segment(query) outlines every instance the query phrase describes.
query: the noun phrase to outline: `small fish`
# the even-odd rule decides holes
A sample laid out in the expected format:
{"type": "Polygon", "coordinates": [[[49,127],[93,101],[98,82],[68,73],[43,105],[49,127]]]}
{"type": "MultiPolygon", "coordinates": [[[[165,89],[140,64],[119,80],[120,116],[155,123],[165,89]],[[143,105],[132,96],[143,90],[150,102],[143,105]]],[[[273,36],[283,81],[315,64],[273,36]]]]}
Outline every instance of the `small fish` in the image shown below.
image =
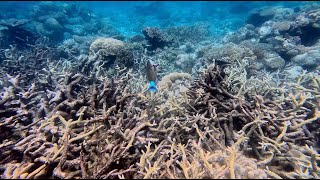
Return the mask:
{"type": "Polygon", "coordinates": [[[157,82],[157,71],[156,67],[157,65],[153,62],[150,60],[148,60],[147,63],[146,72],[147,70],[147,79],[149,82],[149,86],[147,90],[151,92],[156,92],[157,90],[156,84],[157,82]]]}

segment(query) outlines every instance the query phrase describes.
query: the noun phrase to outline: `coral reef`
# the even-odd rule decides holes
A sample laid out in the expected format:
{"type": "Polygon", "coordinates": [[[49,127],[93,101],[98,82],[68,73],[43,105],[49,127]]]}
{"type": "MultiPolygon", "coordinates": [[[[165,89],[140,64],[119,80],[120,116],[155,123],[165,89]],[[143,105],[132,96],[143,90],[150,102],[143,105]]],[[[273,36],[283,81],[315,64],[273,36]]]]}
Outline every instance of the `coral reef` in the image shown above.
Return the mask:
{"type": "Polygon", "coordinates": [[[144,29],[143,28],[142,32],[148,42],[149,47],[148,45],[147,49],[152,50],[154,50],[158,48],[164,48],[170,41],[167,35],[162,32],[157,28],[148,27],[144,29]]]}
{"type": "MultiPolygon", "coordinates": [[[[118,14],[106,17],[98,16],[88,9],[71,2],[40,2],[33,6],[30,21],[23,18],[11,19],[6,16],[0,23],[0,178],[68,179],[92,178],[97,179],[184,178],[247,179],[288,178],[293,179],[320,178],[320,146],[320,114],[319,27],[319,5],[308,5],[298,8],[274,6],[255,9],[247,18],[247,24],[238,30],[218,39],[217,32],[212,32],[208,22],[214,22],[218,19],[212,15],[208,3],[201,4],[203,11],[186,17],[187,10],[177,17],[164,5],[159,2],[143,6],[134,6],[137,11],[143,11],[140,18],[146,21],[129,28],[141,27],[138,34],[134,35],[113,26],[120,25],[114,19],[118,14]],[[149,59],[156,63],[158,73],[157,93],[147,91],[146,63],[149,59]],[[174,23],[178,19],[196,18],[206,15],[205,21],[190,25],[174,23]],[[143,15],[158,19],[146,26],[148,18],[143,15]],[[160,11],[164,7],[164,12],[154,15],[153,10],[160,11]],[[167,26],[157,28],[152,23],[167,26]]],[[[227,9],[223,7],[211,11],[220,12],[227,9]]],[[[243,10],[232,9],[231,11],[243,14],[243,10]]],[[[226,28],[227,24],[219,30],[226,28]]]]}
{"type": "Polygon", "coordinates": [[[265,56],[271,56],[271,58],[264,60],[266,65],[268,63],[270,68],[281,68],[285,65],[292,62],[296,65],[302,66],[306,68],[310,68],[314,66],[318,66],[317,61],[312,59],[317,59],[318,56],[317,51],[318,47],[317,42],[319,38],[319,27],[318,23],[319,15],[319,9],[318,5],[311,6],[307,5],[300,9],[299,14],[295,14],[293,9],[289,8],[277,7],[268,8],[268,7],[253,10],[247,21],[249,24],[237,31],[227,35],[224,40],[226,42],[233,42],[239,44],[244,41],[249,40],[253,42],[264,43],[272,45],[271,51],[274,52],[265,56]],[[279,64],[273,67],[269,65],[273,64],[279,64]],[[300,59],[307,59],[305,62],[300,59]]]}
{"type": "MultiPolygon", "coordinates": [[[[153,96],[147,93],[132,93],[127,83],[128,79],[135,75],[128,71],[119,79],[94,79],[82,74],[72,74],[49,69],[54,76],[43,87],[45,91],[38,91],[35,85],[21,87],[20,77],[7,76],[8,83],[1,99],[1,112],[7,116],[1,116],[2,141],[1,150],[2,154],[1,167],[4,178],[41,178],[45,177],[66,178],[110,178],[114,177],[133,178],[216,178],[317,177],[318,173],[311,168],[318,168],[314,161],[319,155],[312,148],[316,142],[313,138],[318,131],[316,120],[320,117],[316,103],[319,86],[319,76],[308,74],[301,74],[295,83],[287,83],[278,96],[276,91],[271,91],[265,97],[258,95],[254,96],[254,101],[249,101],[229,92],[227,84],[227,74],[223,72],[228,65],[213,64],[193,83],[189,74],[175,73],[164,76],[159,83],[159,93],[153,96]],[[297,152],[296,146],[305,144],[309,148],[305,151],[297,152]],[[315,172],[307,176],[300,174],[307,170],[315,172]],[[305,169],[301,169],[299,164],[307,162],[305,169]],[[298,87],[292,93],[288,87],[298,87]]],[[[134,91],[141,92],[143,86],[134,91]]],[[[133,81],[142,81],[138,78],[133,81]]]]}
{"type": "Polygon", "coordinates": [[[320,51],[318,50],[311,50],[307,52],[293,57],[291,60],[296,64],[301,66],[305,66],[309,67],[316,66],[320,63],[320,51]]]}
{"type": "Polygon", "coordinates": [[[197,43],[206,39],[207,39],[208,36],[210,36],[210,24],[208,23],[198,23],[191,26],[184,26],[170,27],[165,30],[165,31],[171,39],[173,39],[174,42],[180,44],[185,44],[186,42],[197,43]]]}
{"type": "Polygon", "coordinates": [[[29,30],[23,27],[26,24],[30,22],[29,20],[25,19],[19,19],[9,18],[11,19],[1,20],[0,24],[0,28],[2,26],[5,28],[0,29],[1,34],[0,39],[0,47],[3,48],[8,48],[10,44],[11,45],[14,44],[20,48],[24,48],[29,47],[25,44],[33,44],[35,43],[36,35],[29,30]]]}
{"type": "MultiPolygon", "coordinates": [[[[122,41],[112,38],[98,38],[92,42],[89,49],[89,53],[88,58],[83,58],[83,60],[81,64],[83,65],[81,71],[86,72],[90,71],[89,69],[100,69],[102,68],[108,70],[106,71],[111,70],[115,67],[119,67],[121,68],[125,67],[130,68],[134,65],[133,54],[131,47],[127,45],[122,41]]],[[[98,76],[103,75],[103,73],[98,70],[99,72],[95,75],[98,76]]]]}
{"type": "Polygon", "coordinates": [[[260,26],[265,22],[273,18],[276,14],[276,12],[279,8],[280,7],[275,7],[271,6],[273,7],[266,7],[255,9],[251,11],[249,16],[246,22],[249,24],[251,24],[257,27],[258,26],[260,26]]]}
{"type": "Polygon", "coordinates": [[[100,49],[105,50],[104,54],[107,56],[111,55],[112,56],[116,56],[119,50],[123,48],[124,47],[124,43],[122,41],[111,38],[97,38],[90,46],[90,51],[94,51],[92,52],[97,53],[100,49]]]}

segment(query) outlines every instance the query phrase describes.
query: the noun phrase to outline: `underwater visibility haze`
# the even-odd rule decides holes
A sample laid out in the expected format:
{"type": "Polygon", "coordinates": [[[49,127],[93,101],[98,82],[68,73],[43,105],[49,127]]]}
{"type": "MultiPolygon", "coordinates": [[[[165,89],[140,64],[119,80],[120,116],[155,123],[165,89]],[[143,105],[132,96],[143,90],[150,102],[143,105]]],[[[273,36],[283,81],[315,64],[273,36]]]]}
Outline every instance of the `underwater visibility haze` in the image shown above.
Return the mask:
{"type": "Polygon", "coordinates": [[[320,151],[320,3],[309,1],[272,1],[175,1],[93,1],[1,1],[0,9],[0,178],[47,178],[54,179],[77,178],[135,178],[157,179],[162,178],[213,178],[218,179],[277,178],[320,178],[320,151]]]}

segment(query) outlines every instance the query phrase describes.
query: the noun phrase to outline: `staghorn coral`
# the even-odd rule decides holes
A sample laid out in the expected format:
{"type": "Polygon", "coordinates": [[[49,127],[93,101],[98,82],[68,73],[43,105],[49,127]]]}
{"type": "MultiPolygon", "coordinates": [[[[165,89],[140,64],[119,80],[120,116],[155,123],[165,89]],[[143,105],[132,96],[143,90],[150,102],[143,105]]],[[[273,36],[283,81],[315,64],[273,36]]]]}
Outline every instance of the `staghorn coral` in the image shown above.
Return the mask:
{"type": "MultiPolygon", "coordinates": [[[[219,85],[219,72],[214,77],[214,69],[218,67],[214,67],[208,71],[213,74],[208,73],[206,82],[199,83],[203,88],[193,92],[196,96],[191,96],[192,99],[196,99],[194,104],[187,100],[172,107],[186,106],[194,110],[186,111],[177,107],[175,111],[171,111],[170,114],[179,117],[167,119],[168,113],[162,113],[161,117],[163,118],[158,128],[152,128],[152,131],[161,132],[160,127],[166,127],[166,129],[176,129],[170,133],[169,142],[182,142],[186,144],[192,140],[203,139],[203,148],[212,150],[218,147],[224,149],[225,144],[233,144],[242,134],[250,138],[247,142],[243,144],[243,149],[246,154],[256,153],[256,156],[259,157],[258,166],[265,170],[270,177],[279,177],[274,169],[270,170],[269,166],[275,166],[280,158],[281,165],[284,169],[287,165],[282,155],[285,155],[285,159],[289,156],[284,153],[289,149],[285,142],[299,144],[307,143],[314,146],[314,140],[310,141],[307,140],[315,136],[302,133],[305,129],[303,126],[312,122],[318,120],[318,115],[312,116],[307,109],[302,108],[303,100],[299,103],[294,101],[294,97],[285,100],[286,104],[276,106],[272,101],[268,100],[269,96],[265,96],[266,100],[260,96],[256,96],[254,104],[238,99],[234,96],[228,94],[226,90],[223,90],[224,85],[219,85]],[[290,123],[286,122],[283,126],[280,119],[288,120],[286,113],[296,113],[306,113],[303,115],[293,115],[293,117],[311,117],[303,122],[298,119],[290,119],[291,123],[296,124],[291,130],[290,123]],[[213,98],[212,96],[219,98],[221,103],[214,105],[220,101],[208,101],[215,104],[208,104],[208,107],[197,102],[201,102],[201,99],[213,98]],[[178,112],[187,113],[193,112],[198,113],[205,113],[202,115],[187,115],[187,121],[179,118],[181,114],[178,112]],[[298,107],[286,112],[290,103],[298,105],[298,107]],[[234,104],[228,109],[227,103],[228,98],[234,104]],[[204,96],[208,90],[212,91],[210,96],[204,96]],[[240,101],[239,110],[234,102],[240,101]],[[233,123],[226,123],[230,117],[233,123]],[[215,124],[217,128],[210,126],[207,124],[215,124]],[[193,136],[183,135],[190,132],[193,136]],[[213,128],[213,134],[209,133],[211,128],[213,128]],[[222,136],[217,136],[217,134],[226,134],[222,136]],[[202,83],[211,83],[206,86],[202,83]],[[250,111],[254,109],[258,110],[256,112],[250,111]],[[225,99],[221,100],[223,96],[224,93],[225,99]],[[297,134],[302,137],[296,138],[297,134]],[[209,144],[216,144],[214,147],[209,144]],[[232,111],[232,107],[237,108],[232,111]],[[210,114],[214,114],[210,119],[210,114]],[[170,126],[172,119],[174,122],[170,126]],[[274,121],[278,118],[280,121],[274,121]],[[295,121],[302,122],[298,124],[295,121]],[[284,142],[280,143],[283,138],[284,142]],[[234,131],[230,130],[230,126],[234,131]],[[282,113],[278,114],[279,110],[282,113]],[[203,123],[208,126],[203,126],[203,123]],[[198,135],[198,138],[193,137],[198,135]],[[280,108],[284,106],[287,108],[280,108]],[[178,125],[176,128],[174,124],[178,125]],[[259,136],[260,133],[264,134],[259,136]],[[213,86],[213,88],[208,87],[213,86]]],[[[168,169],[160,163],[164,157],[157,158],[152,160],[156,153],[152,153],[149,160],[141,160],[139,166],[143,162],[150,162],[146,171],[141,165],[140,171],[142,171],[144,177],[166,177],[175,178],[178,173],[182,174],[181,170],[171,171],[174,167],[168,169]],[[167,171],[159,171],[162,167],[167,169],[167,171]],[[159,176],[156,172],[163,172],[159,176]]],[[[184,173],[185,177],[199,177],[203,174],[198,171],[192,171],[189,173],[184,173]]],[[[285,96],[281,96],[275,103],[283,101],[285,96]]],[[[252,177],[255,173],[252,172],[248,177],[252,177]]],[[[154,149],[160,148],[164,145],[160,145],[154,149]]],[[[303,173],[295,176],[302,177],[303,173]]],[[[282,174],[281,177],[289,177],[282,174]]],[[[300,160],[296,162],[299,163],[304,160],[300,160]]],[[[294,172],[299,172],[297,168],[294,172]]],[[[171,148],[177,149],[177,146],[171,148]]],[[[258,171],[259,174],[264,171],[258,171]]],[[[318,177],[315,173],[313,176],[318,177]]],[[[149,157],[145,155],[144,158],[149,157]]]]}
{"type": "MultiPolygon", "coordinates": [[[[91,58],[76,51],[78,47],[72,48],[73,43],[65,42],[67,54],[60,59],[51,58],[56,51],[50,48],[38,49],[31,51],[18,51],[13,47],[3,51],[0,70],[1,89],[0,104],[0,166],[1,178],[164,178],[319,178],[319,172],[319,104],[319,72],[311,73],[304,71],[293,80],[286,79],[280,70],[271,73],[265,71],[249,72],[257,59],[263,62],[274,46],[269,47],[264,43],[254,43],[228,44],[219,48],[210,47],[200,50],[194,60],[204,61],[208,67],[194,80],[191,74],[176,72],[173,65],[180,53],[190,53],[198,47],[178,48],[172,47],[155,50],[153,54],[142,48],[142,44],[137,45],[132,59],[138,70],[134,71],[120,62],[111,69],[115,72],[110,73],[96,50],[91,58]],[[146,91],[146,86],[143,67],[147,58],[154,59],[159,65],[159,91],[155,94],[146,91]]],[[[276,44],[282,52],[281,43],[287,42],[294,46],[295,40],[289,37],[276,44]]],[[[127,58],[121,47],[114,52],[121,52],[127,58]]],[[[113,53],[106,50],[108,56],[113,53]]]]}
{"type": "MultiPolygon", "coordinates": [[[[141,77],[131,71],[123,71],[112,79],[100,77],[96,79],[80,73],[67,73],[52,67],[48,71],[53,74],[51,80],[43,84],[48,94],[32,95],[30,98],[38,99],[26,109],[34,114],[41,113],[26,125],[17,123],[22,117],[17,116],[5,121],[12,128],[5,130],[15,132],[20,139],[5,139],[0,147],[2,154],[6,156],[1,162],[2,177],[39,178],[47,177],[56,178],[142,178],[199,178],[212,177],[221,178],[284,177],[303,177],[298,165],[293,167],[294,171],[286,170],[287,174],[279,174],[288,164],[289,157],[304,157],[292,151],[297,145],[307,144],[310,148],[316,144],[313,138],[303,131],[307,125],[311,133],[319,133],[315,121],[319,118],[316,104],[318,76],[302,75],[296,84],[286,84],[286,88],[277,95],[277,91],[269,91],[266,96],[254,96],[253,101],[233,95],[228,88],[228,75],[224,71],[228,64],[221,66],[213,64],[194,82],[190,83],[191,78],[189,74],[177,73],[164,76],[159,83],[159,91],[156,95],[143,92],[144,86],[129,87],[128,78],[141,83],[141,77]],[[298,87],[287,97],[289,87],[298,87]],[[298,91],[312,92],[314,96],[306,95],[298,91]],[[315,108],[311,112],[308,108],[315,108]],[[274,97],[274,101],[269,100],[274,97]]],[[[8,87],[8,92],[4,93],[1,105],[8,106],[17,92],[10,92],[8,87]]],[[[19,92],[19,77],[7,79],[19,92]]],[[[306,163],[303,159],[291,158],[295,164],[306,163]]],[[[311,163],[314,162],[307,152],[303,152],[311,163]]],[[[31,88],[26,95],[33,92],[31,88]]],[[[318,174],[313,173],[314,178],[318,174]]]]}
{"type": "Polygon", "coordinates": [[[213,152],[204,150],[201,146],[202,143],[200,139],[199,142],[192,141],[187,145],[178,144],[162,145],[156,146],[152,152],[149,143],[146,150],[141,157],[138,165],[140,169],[139,171],[142,175],[139,177],[148,178],[168,178],[172,179],[183,178],[193,178],[197,179],[206,178],[222,179],[229,178],[245,179],[250,178],[255,178],[262,179],[267,177],[267,174],[262,169],[258,168],[255,159],[244,157],[239,150],[239,143],[236,144],[224,150],[218,150],[213,152]],[[155,158],[155,154],[161,154],[160,158],[155,158]]]}
{"type": "MultiPolygon", "coordinates": [[[[300,165],[296,165],[306,160],[301,156],[294,153],[296,160],[293,165],[290,160],[292,156],[291,151],[299,145],[315,146],[315,144],[319,140],[312,138],[317,136],[312,133],[318,133],[306,127],[313,126],[313,122],[319,119],[319,107],[316,102],[317,96],[314,91],[307,91],[301,86],[306,86],[305,82],[314,78],[311,88],[318,88],[317,77],[310,74],[303,74],[295,81],[298,83],[286,83],[288,92],[284,91],[283,93],[288,95],[273,101],[274,105],[269,104],[270,105],[264,106],[266,110],[262,110],[262,104],[268,101],[261,98],[255,102],[261,101],[259,103],[261,114],[256,117],[260,118],[265,117],[259,126],[255,127],[261,129],[255,136],[263,142],[257,142],[261,145],[257,149],[253,149],[261,159],[261,163],[272,166],[277,166],[277,168],[268,170],[268,174],[277,178],[281,177],[294,178],[290,174],[297,172],[301,172],[300,165]],[[270,125],[265,131],[263,127],[266,123],[270,125]],[[287,86],[295,87],[293,91],[287,86]],[[313,93],[313,95],[307,94],[305,92],[313,93]],[[281,165],[281,171],[279,168],[279,162],[281,165]],[[273,131],[278,131],[278,133],[271,132],[273,131]],[[272,133],[267,135],[266,132],[272,133]],[[276,109],[272,112],[272,108],[276,109]],[[285,172],[278,173],[283,170],[285,172]],[[269,112],[265,111],[269,109],[269,112]],[[304,106],[309,108],[304,108],[304,106]]],[[[304,175],[295,173],[295,177],[303,177],[304,175]]],[[[318,177],[318,174],[312,174],[313,177],[318,177]]]]}
{"type": "MultiPolygon", "coordinates": [[[[110,101],[113,97],[108,97],[107,93],[113,93],[117,94],[118,90],[114,89],[108,90],[108,86],[113,86],[115,83],[104,83],[99,87],[104,89],[101,95],[96,89],[93,93],[98,93],[91,96],[87,96],[82,102],[77,99],[72,99],[73,86],[80,81],[83,77],[79,76],[75,81],[71,79],[75,77],[70,77],[71,81],[67,87],[57,87],[61,90],[54,97],[50,97],[49,106],[54,106],[55,108],[46,107],[50,113],[43,115],[47,118],[39,118],[28,126],[20,128],[16,125],[14,131],[29,130],[28,135],[14,146],[8,146],[1,147],[4,154],[9,155],[3,162],[10,161],[13,166],[9,164],[1,168],[6,168],[4,178],[16,177],[39,178],[53,173],[53,177],[66,178],[70,178],[80,176],[80,166],[74,166],[80,162],[79,156],[81,148],[78,144],[79,140],[91,135],[104,126],[99,119],[87,120],[82,118],[91,116],[89,112],[93,112],[84,102],[88,102],[92,105],[89,107],[101,107],[108,108],[112,106],[109,111],[113,110],[116,111],[125,99],[124,97],[119,100],[110,101]],[[17,153],[22,153],[25,160],[21,161],[19,159],[12,161],[17,153]],[[70,118],[74,116],[78,120],[67,120],[63,116],[70,118]],[[20,164],[22,164],[23,170],[19,173],[20,164]],[[100,127],[96,127],[95,123],[100,123],[100,127]],[[108,98],[108,102],[101,99],[108,98]],[[116,103],[113,107],[111,103],[116,103]],[[74,172],[74,168],[79,169],[74,172]],[[67,98],[65,101],[61,98],[67,98]],[[9,170],[13,168],[17,170],[9,170]],[[24,168],[25,166],[30,168],[24,168]]],[[[101,172],[94,176],[100,178],[101,172]]],[[[64,83],[69,83],[67,79],[64,83]]],[[[19,120],[16,118],[11,121],[19,120]]],[[[97,109],[96,112],[102,111],[97,109]]],[[[93,89],[88,90],[92,91],[93,89]]]]}
{"type": "Polygon", "coordinates": [[[229,92],[241,98],[246,97],[246,98],[251,97],[252,97],[257,94],[262,95],[264,95],[273,88],[276,89],[277,83],[273,82],[273,77],[274,77],[276,73],[268,73],[267,71],[261,70],[263,71],[259,71],[253,76],[249,76],[248,72],[247,71],[249,65],[247,60],[245,59],[241,62],[240,62],[232,64],[224,69],[225,74],[226,73],[227,77],[225,80],[225,82],[227,86],[229,92]]]}
{"type": "Polygon", "coordinates": [[[29,49],[21,50],[16,46],[10,46],[10,48],[0,50],[0,56],[3,60],[2,59],[1,65],[6,72],[7,73],[13,75],[17,75],[22,72],[22,76],[25,82],[27,83],[31,81],[36,78],[37,78],[37,74],[45,73],[43,69],[46,69],[49,62],[47,61],[54,61],[54,56],[55,48],[50,46],[46,43],[46,39],[38,38],[36,45],[29,45],[29,49]]]}
{"type": "MultiPolygon", "coordinates": [[[[310,146],[315,146],[315,138],[311,142],[309,138],[316,137],[315,135],[311,135],[304,125],[310,126],[315,121],[319,119],[318,106],[312,97],[317,97],[317,95],[308,95],[300,91],[293,91],[294,95],[285,96],[286,92],[285,89],[293,89],[287,87],[282,89],[278,100],[274,101],[269,101],[267,95],[265,100],[262,96],[255,96],[255,104],[251,104],[248,102],[241,102],[240,109],[234,112],[245,114],[241,115],[237,115],[236,117],[245,117],[240,121],[244,121],[245,126],[237,126],[244,123],[238,123],[228,124],[224,123],[222,126],[240,130],[234,134],[228,134],[228,130],[226,128],[224,131],[226,138],[226,143],[230,144],[235,137],[243,135],[250,138],[247,145],[245,145],[244,150],[250,146],[250,148],[246,150],[252,151],[259,157],[261,165],[265,164],[271,166],[280,162],[284,168],[288,165],[283,157],[290,156],[286,153],[291,148],[286,144],[294,143],[295,145],[306,144],[310,146]],[[260,145],[257,148],[255,144],[256,142],[260,145]],[[250,110],[256,109],[255,113],[250,110]],[[303,108],[307,105],[308,109],[303,108]]],[[[223,93],[224,91],[221,86],[217,86],[218,82],[217,79],[222,78],[221,76],[214,81],[211,80],[211,78],[215,79],[215,74],[211,74],[206,81],[202,81],[199,85],[205,87],[203,93],[198,92],[197,94],[204,94],[209,91],[212,99],[216,98],[221,100],[222,97],[219,97],[219,93],[223,93]],[[211,86],[215,85],[213,89],[208,87],[209,82],[211,86]]],[[[210,110],[210,106],[217,108],[214,112],[218,115],[214,117],[223,119],[219,114],[224,114],[223,111],[228,111],[227,107],[223,106],[226,109],[217,109],[220,107],[209,105],[208,110],[210,110]]],[[[307,85],[305,82],[308,76],[302,75],[297,81],[299,85],[307,85]]],[[[312,88],[318,88],[317,79],[313,79],[313,83],[312,88]]],[[[295,166],[293,170],[286,170],[286,172],[298,172],[298,166],[295,166]]],[[[227,115],[228,113],[225,114],[230,117],[225,119],[229,119],[235,121],[234,116],[227,115]]],[[[296,90],[301,89],[302,91],[306,88],[298,88],[295,83],[296,90]]],[[[318,78],[318,76],[310,76],[310,80],[314,78],[318,78]]],[[[212,113],[204,113],[205,117],[210,115],[212,113]]],[[[317,91],[311,90],[307,92],[317,93],[317,91]]],[[[223,99],[224,105],[226,105],[227,99],[223,99]]],[[[317,178],[317,173],[312,176],[317,178]]],[[[235,97],[228,95],[231,99],[235,97]]],[[[234,103],[233,107],[237,107],[234,103]]],[[[298,176],[301,177],[302,173],[298,176]]],[[[224,122],[220,120],[219,122],[224,122]]]]}

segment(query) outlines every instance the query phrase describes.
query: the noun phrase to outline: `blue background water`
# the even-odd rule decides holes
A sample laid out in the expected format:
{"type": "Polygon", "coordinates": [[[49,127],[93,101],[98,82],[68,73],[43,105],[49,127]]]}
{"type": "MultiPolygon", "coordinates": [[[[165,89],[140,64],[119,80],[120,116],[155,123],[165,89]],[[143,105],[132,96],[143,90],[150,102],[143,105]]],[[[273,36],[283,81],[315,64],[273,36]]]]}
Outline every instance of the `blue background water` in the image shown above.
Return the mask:
{"type": "MultiPolygon", "coordinates": [[[[249,12],[253,9],[266,6],[298,7],[309,2],[304,2],[298,1],[292,2],[282,1],[278,2],[274,1],[270,2],[266,1],[255,1],[251,2],[245,1],[230,2],[226,1],[178,1],[174,2],[168,1],[108,1],[104,2],[96,1],[92,2],[82,1],[77,2],[77,4],[82,7],[88,8],[93,15],[104,17],[108,17],[111,24],[116,29],[124,36],[131,36],[140,33],[143,27],[150,26],[164,28],[172,26],[187,25],[191,25],[197,22],[206,22],[210,24],[210,30],[216,35],[223,35],[229,31],[233,31],[244,25],[249,12]]],[[[1,12],[0,19],[15,18],[31,18],[30,13],[38,2],[36,1],[13,1],[9,2],[0,2],[0,8],[1,12]]],[[[54,3],[59,3],[59,1],[55,1],[54,3]]]]}

